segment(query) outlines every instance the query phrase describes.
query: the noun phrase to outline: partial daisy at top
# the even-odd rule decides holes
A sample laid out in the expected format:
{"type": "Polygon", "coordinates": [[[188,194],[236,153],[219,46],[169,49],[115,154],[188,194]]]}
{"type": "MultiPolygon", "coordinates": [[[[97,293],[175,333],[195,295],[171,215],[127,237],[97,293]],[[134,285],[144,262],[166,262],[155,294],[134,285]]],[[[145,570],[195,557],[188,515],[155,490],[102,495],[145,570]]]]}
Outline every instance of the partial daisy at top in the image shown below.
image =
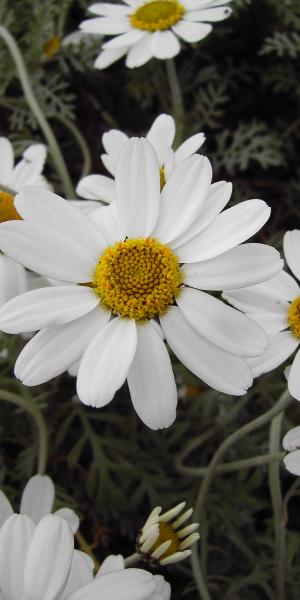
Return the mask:
{"type": "MultiPolygon", "coordinates": [[[[32,144],[24,151],[22,159],[15,165],[14,154],[13,148],[11,143],[6,137],[0,137],[0,223],[11,220],[21,219],[14,206],[14,198],[15,194],[22,190],[24,186],[31,185],[44,188],[51,188],[42,174],[46,157],[47,151],[46,147],[42,144],[32,144]]],[[[13,297],[30,289],[32,283],[32,279],[22,265],[5,256],[0,253],[0,306],[13,297]]]]}
{"type": "Polygon", "coordinates": [[[224,292],[223,296],[236,308],[243,311],[257,323],[267,331],[269,339],[269,345],[267,349],[262,355],[248,360],[253,372],[254,376],[258,376],[279,366],[297,351],[290,369],[286,370],[289,392],[295,399],[300,400],[300,290],[299,282],[300,278],[300,230],[293,230],[285,233],[283,242],[285,258],[287,263],[295,278],[283,270],[268,281],[244,289],[234,290],[224,292]]]}
{"type": "Polygon", "coordinates": [[[88,33],[116,36],[102,45],[102,50],[95,62],[95,68],[104,69],[126,55],[126,66],[132,68],[141,66],[154,57],[163,60],[172,58],[180,52],[181,48],[180,40],[190,43],[198,42],[206,37],[212,30],[211,23],[224,20],[231,15],[231,9],[227,6],[231,0],[152,0],[148,1],[138,0],[125,0],[124,4],[104,3],[97,3],[90,6],[88,10],[97,17],[83,21],[80,25],[81,30],[88,33]]]}
{"type": "MultiPolygon", "coordinates": [[[[160,169],[160,188],[162,190],[172,171],[177,165],[200,149],[205,140],[205,135],[201,132],[195,134],[188,138],[175,150],[172,150],[176,132],[176,127],[175,122],[172,116],[162,113],[153,122],[145,138],[150,142],[153,147],[157,157],[160,169]]],[[[76,191],[79,196],[90,201],[99,200],[106,203],[111,203],[115,196],[115,182],[113,178],[104,175],[96,174],[91,174],[81,179],[78,184],[76,191]]],[[[112,129],[102,135],[102,142],[105,152],[101,157],[103,164],[114,178],[117,163],[120,152],[128,141],[129,137],[122,131],[116,129],[112,129]]],[[[80,209],[82,205],[78,205],[80,209]]]]}
{"type": "Polygon", "coordinates": [[[256,284],[273,276],[282,268],[283,262],[275,248],[259,243],[242,243],[259,231],[270,216],[270,208],[261,200],[253,199],[224,210],[231,196],[232,185],[224,180],[212,184],[212,169],[208,159],[195,153],[174,168],[164,187],[160,192],[160,168],[153,146],[145,139],[133,138],[126,143],[119,156],[116,171],[116,197],[112,205],[101,207],[86,216],[67,201],[50,192],[29,187],[15,198],[15,206],[23,220],[0,223],[0,247],[8,255],[39,274],[70,284],[37,289],[10,300],[0,311],[0,328],[7,333],[40,330],[23,349],[15,364],[15,375],[26,385],[32,386],[44,383],[78,363],[77,394],[84,404],[98,408],[107,405],[127,379],[134,408],[146,425],[153,429],[169,427],[176,417],[177,392],[171,361],[165,342],[184,365],[207,384],[220,392],[240,396],[252,385],[253,377],[246,358],[262,354],[268,342],[265,332],[248,317],[207,292],[256,284]]]}

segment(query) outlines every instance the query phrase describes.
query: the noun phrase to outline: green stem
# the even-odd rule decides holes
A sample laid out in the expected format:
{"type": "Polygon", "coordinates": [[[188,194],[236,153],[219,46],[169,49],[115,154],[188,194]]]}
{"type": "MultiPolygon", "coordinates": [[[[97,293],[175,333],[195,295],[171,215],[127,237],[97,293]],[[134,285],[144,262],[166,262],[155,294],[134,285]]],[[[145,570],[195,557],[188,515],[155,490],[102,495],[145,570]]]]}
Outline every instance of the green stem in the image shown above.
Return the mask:
{"type": "Polygon", "coordinates": [[[4,390],[0,390],[0,399],[6,401],[7,401],[20,407],[29,413],[32,417],[38,430],[39,438],[38,467],[38,474],[43,475],[45,474],[46,468],[48,449],[48,444],[47,440],[48,434],[45,420],[40,410],[35,403],[27,398],[22,397],[10,392],[4,390]]]}
{"type": "Polygon", "coordinates": [[[133,554],[124,559],[125,568],[133,565],[136,564],[141,561],[141,557],[140,557],[139,553],[133,553],[133,554]]]}
{"type": "MultiPolygon", "coordinates": [[[[281,490],[280,479],[279,463],[271,463],[269,466],[269,477],[270,491],[274,517],[275,539],[275,568],[276,600],[284,600],[285,559],[285,523],[284,508],[281,490]]],[[[273,418],[270,429],[269,448],[270,452],[274,452],[278,451],[280,447],[281,426],[282,424],[283,414],[282,412],[273,418]]]]}
{"type": "Polygon", "coordinates": [[[56,115],[56,117],[62,124],[68,128],[77,142],[81,150],[84,162],[82,170],[81,177],[82,178],[89,174],[91,170],[92,162],[90,152],[88,147],[81,133],[74,123],[65,117],[61,117],[60,115],[56,115]]]}
{"type": "MultiPolygon", "coordinates": [[[[276,452],[271,454],[266,454],[230,462],[218,465],[215,472],[219,474],[224,473],[233,472],[237,470],[250,468],[256,466],[268,464],[281,461],[285,454],[284,452],[276,452]]],[[[195,467],[186,467],[182,465],[177,465],[177,470],[182,474],[200,478],[205,476],[209,468],[210,467],[193,468],[195,467]]]]}
{"type": "Polygon", "coordinates": [[[180,85],[175,65],[174,59],[169,59],[165,61],[167,74],[170,88],[171,92],[172,102],[172,110],[176,125],[175,147],[180,145],[183,136],[184,120],[184,110],[183,99],[180,85]]]}
{"type": "MultiPolygon", "coordinates": [[[[274,417],[285,409],[291,401],[291,398],[287,389],[280,397],[277,403],[267,412],[246,424],[231,434],[219,447],[215,453],[209,465],[196,500],[194,514],[194,518],[196,522],[201,522],[204,518],[204,511],[206,502],[211,484],[218,465],[222,460],[224,455],[230,447],[246,435],[270,422],[274,417]]],[[[198,558],[194,552],[192,563],[194,573],[197,582],[195,567],[198,563],[198,558]]],[[[203,591],[198,587],[200,597],[203,598],[203,591]]],[[[205,564],[201,567],[205,572],[205,564]]]]}
{"type": "Polygon", "coordinates": [[[40,127],[47,141],[52,154],[55,165],[64,187],[67,198],[74,198],[75,194],[72,182],[70,177],[62,154],[57,141],[53,132],[38,103],[34,94],[32,88],[22,56],[18,47],[14,39],[6,28],[0,25],[0,36],[4,41],[8,48],[14,61],[21,84],[23,89],[24,95],[33,114],[37,120],[40,127]]]}

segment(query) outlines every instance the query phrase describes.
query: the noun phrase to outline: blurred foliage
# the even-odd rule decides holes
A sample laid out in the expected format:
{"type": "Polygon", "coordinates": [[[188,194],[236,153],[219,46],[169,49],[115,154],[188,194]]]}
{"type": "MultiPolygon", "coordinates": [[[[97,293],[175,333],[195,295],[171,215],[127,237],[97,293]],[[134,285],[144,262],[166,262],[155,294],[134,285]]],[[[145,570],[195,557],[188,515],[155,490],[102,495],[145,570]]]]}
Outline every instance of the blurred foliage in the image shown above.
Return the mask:
{"type": "MultiPolygon", "coordinates": [[[[176,423],[168,431],[152,432],[139,422],[128,399],[128,390],[122,389],[110,405],[98,411],[84,407],[76,398],[74,380],[64,375],[37,389],[25,388],[12,378],[15,358],[24,342],[18,337],[1,336],[0,386],[32,398],[44,412],[47,421],[50,448],[48,469],[57,486],[57,506],[67,503],[82,516],[81,528],[100,560],[109,552],[133,553],[136,533],[149,511],[156,503],[167,508],[184,499],[193,504],[201,483],[200,478],[182,472],[179,458],[186,451],[185,465],[195,467],[207,466],[214,452],[228,435],[273,406],[284,385],[283,368],[260,378],[245,399],[233,399],[207,389],[178,363],[174,364],[181,395],[176,423]],[[189,443],[207,431],[211,432],[207,441],[188,454],[189,443]]],[[[185,136],[204,130],[207,139],[203,150],[214,163],[214,180],[230,178],[234,183],[234,202],[251,197],[262,197],[272,206],[272,218],[258,238],[281,248],[282,231],[299,225],[300,174],[299,163],[300,124],[300,5],[299,0],[234,0],[233,14],[226,22],[215,24],[212,35],[199,44],[184,46],[176,61],[185,102],[185,136]]],[[[115,126],[130,134],[140,135],[146,132],[157,114],[170,111],[171,103],[163,62],[153,60],[142,68],[131,71],[125,68],[122,60],[103,72],[94,70],[93,62],[101,46],[100,38],[87,36],[77,44],[59,44],[64,37],[75,30],[87,13],[88,0],[1,0],[0,20],[16,38],[25,59],[37,99],[56,132],[75,183],[80,178],[82,167],[81,155],[68,123],[76,123],[92,152],[93,172],[105,172],[99,161],[101,134],[115,126]]],[[[200,525],[206,548],[210,590],[213,598],[254,600],[274,597],[274,529],[266,466],[214,476],[205,522],[200,525]]],[[[37,438],[34,424],[21,410],[0,402],[2,454],[0,461],[1,486],[17,507],[23,486],[36,469],[37,438]]],[[[16,152],[20,152],[29,140],[43,141],[37,124],[26,103],[6,46],[0,41],[0,87],[1,133],[16,142],[16,152]]],[[[282,469],[282,482],[288,513],[286,547],[286,598],[298,600],[300,580],[299,519],[297,482],[282,469]]],[[[226,455],[226,462],[267,453],[268,447],[268,426],[240,440],[226,455]]],[[[173,587],[172,598],[195,598],[197,594],[189,562],[164,570],[173,587]]],[[[299,410],[295,402],[286,412],[285,430],[299,422],[299,410]]],[[[57,191],[61,191],[49,157],[47,174],[57,191]]]]}

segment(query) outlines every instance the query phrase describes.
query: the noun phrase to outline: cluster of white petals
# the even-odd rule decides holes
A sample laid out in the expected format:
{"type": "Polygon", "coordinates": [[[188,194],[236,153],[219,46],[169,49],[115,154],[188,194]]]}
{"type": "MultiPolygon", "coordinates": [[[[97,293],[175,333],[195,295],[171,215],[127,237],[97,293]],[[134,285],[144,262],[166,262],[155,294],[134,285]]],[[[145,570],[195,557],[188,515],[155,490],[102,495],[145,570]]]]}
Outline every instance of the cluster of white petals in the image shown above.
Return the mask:
{"type": "Polygon", "coordinates": [[[283,439],[282,444],[284,449],[287,453],[283,460],[285,466],[288,471],[293,474],[300,476],[300,426],[296,426],[286,433],[283,439]]]}

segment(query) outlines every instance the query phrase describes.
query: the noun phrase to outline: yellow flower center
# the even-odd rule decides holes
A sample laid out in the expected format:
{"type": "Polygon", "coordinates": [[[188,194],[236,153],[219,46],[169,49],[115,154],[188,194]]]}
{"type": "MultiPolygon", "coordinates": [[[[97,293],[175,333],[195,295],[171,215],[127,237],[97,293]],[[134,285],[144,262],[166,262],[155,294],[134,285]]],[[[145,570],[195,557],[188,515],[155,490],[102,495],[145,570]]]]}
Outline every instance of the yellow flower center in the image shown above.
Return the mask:
{"type": "Polygon", "coordinates": [[[158,315],[162,315],[167,309],[168,305],[172,304],[179,293],[182,282],[182,274],[177,257],[169,247],[152,238],[136,238],[117,243],[105,250],[96,267],[92,285],[101,298],[104,305],[115,314],[139,320],[151,319],[158,315]]]}
{"type": "Polygon", "coordinates": [[[160,168],[160,190],[161,192],[166,182],[165,175],[165,171],[163,166],[161,167],[160,168]]]}
{"type": "Polygon", "coordinates": [[[7,221],[14,220],[20,220],[21,218],[16,209],[14,205],[14,196],[6,192],[0,190],[0,223],[7,221]]]}
{"type": "Polygon", "coordinates": [[[288,323],[290,328],[292,332],[296,338],[300,339],[300,296],[299,296],[291,303],[288,314],[288,323]]]}
{"type": "Polygon", "coordinates": [[[61,44],[60,39],[58,36],[54,36],[48,40],[43,46],[43,52],[48,58],[52,58],[58,51],[60,47],[61,44]]]}
{"type": "Polygon", "coordinates": [[[159,547],[163,543],[167,541],[171,540],[171,543],[168,549],[161,555],[159,560],[163,559],[174,554],[180,550],[180,541],[176,532],[170,524],[161,522],[159,525],[159,536],[157,540],[151,549],[151,553],[159,547]]]}
{"type": "Polygon", "coordinates": [[[149,31],[164,30],[168,29],[178,22],[181,18],[185,11],[184,7],[176,0],[154,0],[156,1],[147,2],[136,10],[130,17],[131,25],[136,28],[149,31]]]}

